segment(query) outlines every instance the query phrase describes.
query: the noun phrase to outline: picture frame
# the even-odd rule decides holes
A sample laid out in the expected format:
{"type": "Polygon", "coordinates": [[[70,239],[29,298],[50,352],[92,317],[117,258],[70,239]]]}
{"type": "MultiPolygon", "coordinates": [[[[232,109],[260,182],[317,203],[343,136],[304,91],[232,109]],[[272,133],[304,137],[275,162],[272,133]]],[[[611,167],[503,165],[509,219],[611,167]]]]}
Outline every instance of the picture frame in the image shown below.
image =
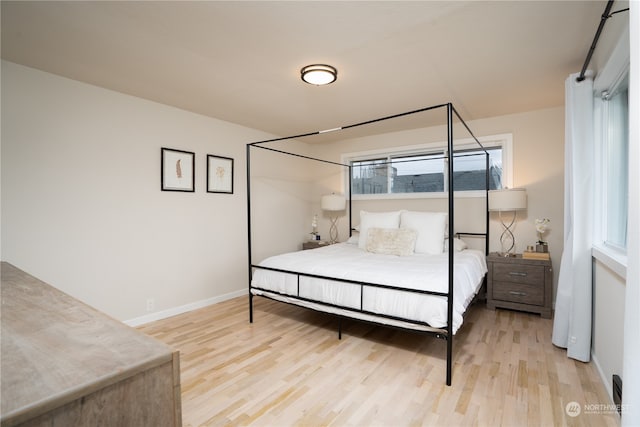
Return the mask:
{"type": "Polygon", "coordinates": [[[161,147],[161,191],[195,192],[195,153],[176,149],[161,147]]]}
{"type": "Polygon", "coordinates": [[[212,193],[220,193],[233,194],[234,172],[233,170],[234,162],[233,158],[207,154],[207,192],[212,193]]]}

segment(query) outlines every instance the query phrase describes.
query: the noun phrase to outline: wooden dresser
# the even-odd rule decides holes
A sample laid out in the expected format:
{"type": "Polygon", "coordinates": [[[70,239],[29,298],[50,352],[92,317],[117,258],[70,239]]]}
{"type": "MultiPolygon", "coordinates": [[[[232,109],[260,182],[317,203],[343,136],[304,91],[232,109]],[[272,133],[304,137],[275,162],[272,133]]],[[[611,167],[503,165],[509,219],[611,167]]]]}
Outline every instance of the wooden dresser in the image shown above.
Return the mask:
{"type": "Polygon", "coordinates": [[[167,346],[101,313],[7,263],[1,264],[1,340],[1,409],[0,422],[2,427],[17,426],[181,426],[179,354],[167,346]]]}
{"type": "Polygon", "coordinates": [[[503,257],[496,254],[490,254],[487,258],[488,275],[487,288],[487,308],[494,309],[498,307],[538,313],[544,318],[550,318],[552,310],[552,265],[550,260],[541,260],[523,259],[521,254],[514,257],[503,257]]]}

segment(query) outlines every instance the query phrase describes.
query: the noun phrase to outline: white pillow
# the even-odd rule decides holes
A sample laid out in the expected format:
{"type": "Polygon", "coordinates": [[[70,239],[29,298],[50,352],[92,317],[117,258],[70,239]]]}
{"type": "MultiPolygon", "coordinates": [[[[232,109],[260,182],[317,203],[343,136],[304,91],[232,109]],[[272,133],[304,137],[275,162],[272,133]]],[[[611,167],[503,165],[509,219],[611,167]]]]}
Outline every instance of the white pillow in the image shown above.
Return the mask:
{"type": "Polygon", "coordinates": [[[447,214],[443,212],[424,212],[402,211],[400,228],[411,228],[418,232],[415,249],[415,253],[422,254],[430,254],[434,255],[443,253],[446,222],[447,218],[447,214]]]}
{"type": "Polygon", "coordinates": [[[376,213],[364,211],[360,211],[360,217],[359,230],[360,234],[358,243],[358,247],[362,249],[366,249],[368,233],[368,228],[399,228],[401,211],[385,212],[376,213]]]}
{"type": "Polygon", "coordinates": [[[357,245],[359,241],[359,232],[357,231],[353,231],[352,234],[346,242],[346,243],[353,244],[357,245]]]}
{"type": "Polygon", "coordinates": [[[382,254],[402,256],[408,256],[413,254],[417,236],[417,232],[413,229],[387,228],[377,228],[373,227],[368,229],[368,234],[366,250],[373,253],[382,254]]]}
{"type": "MultiPolygon", "coordinates": [[[[468,246],[466,242],[459,238],[454,238],[454,247],[455,251],[459,252],[464,250],[468,248],[468,246]]],[[[445,237],[444,244],[444,252],[448,252],[449,243],[449,239],[445,237]]]]}

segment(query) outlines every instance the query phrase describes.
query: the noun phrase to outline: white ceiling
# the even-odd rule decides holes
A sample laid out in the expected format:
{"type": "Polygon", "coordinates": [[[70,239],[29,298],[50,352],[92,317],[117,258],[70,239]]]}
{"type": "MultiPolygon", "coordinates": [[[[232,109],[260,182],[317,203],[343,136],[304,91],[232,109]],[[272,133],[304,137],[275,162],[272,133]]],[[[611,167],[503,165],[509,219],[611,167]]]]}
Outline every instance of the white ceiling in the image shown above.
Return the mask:
{"type": "Polygon", "coordinates": [[[566,75],[580,70],[604,9],[606,1],[357,1],[343,2],[325,1],[93,2],[2,2],[2,59],[282,136],[326,129],[451,101],[466,121],[562,105],[566,75]],[[338,82],[322,88],[302,83],[299,68],[312,63],[328,63],[339,69],[338,82]]]}

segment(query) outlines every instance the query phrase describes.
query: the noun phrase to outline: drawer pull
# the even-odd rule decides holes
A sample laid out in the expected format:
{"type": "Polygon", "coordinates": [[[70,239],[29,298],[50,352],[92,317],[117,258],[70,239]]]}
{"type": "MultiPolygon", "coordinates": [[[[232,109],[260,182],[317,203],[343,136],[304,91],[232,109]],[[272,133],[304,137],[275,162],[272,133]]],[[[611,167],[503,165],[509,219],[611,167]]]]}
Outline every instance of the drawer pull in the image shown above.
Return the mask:
{"type": "Polygon", "coordinates": [[[527,296],[527,294],[526,292],[514,291],[509,291],[509,294],[516,296],[520,296],[523,297],[527,296]]]}
{"type": "Polygon", "coordinates": [[[521,272],[510,272],[509,275],[511,276],[526,277],[527,275],[527,273],[521,272]]]}

